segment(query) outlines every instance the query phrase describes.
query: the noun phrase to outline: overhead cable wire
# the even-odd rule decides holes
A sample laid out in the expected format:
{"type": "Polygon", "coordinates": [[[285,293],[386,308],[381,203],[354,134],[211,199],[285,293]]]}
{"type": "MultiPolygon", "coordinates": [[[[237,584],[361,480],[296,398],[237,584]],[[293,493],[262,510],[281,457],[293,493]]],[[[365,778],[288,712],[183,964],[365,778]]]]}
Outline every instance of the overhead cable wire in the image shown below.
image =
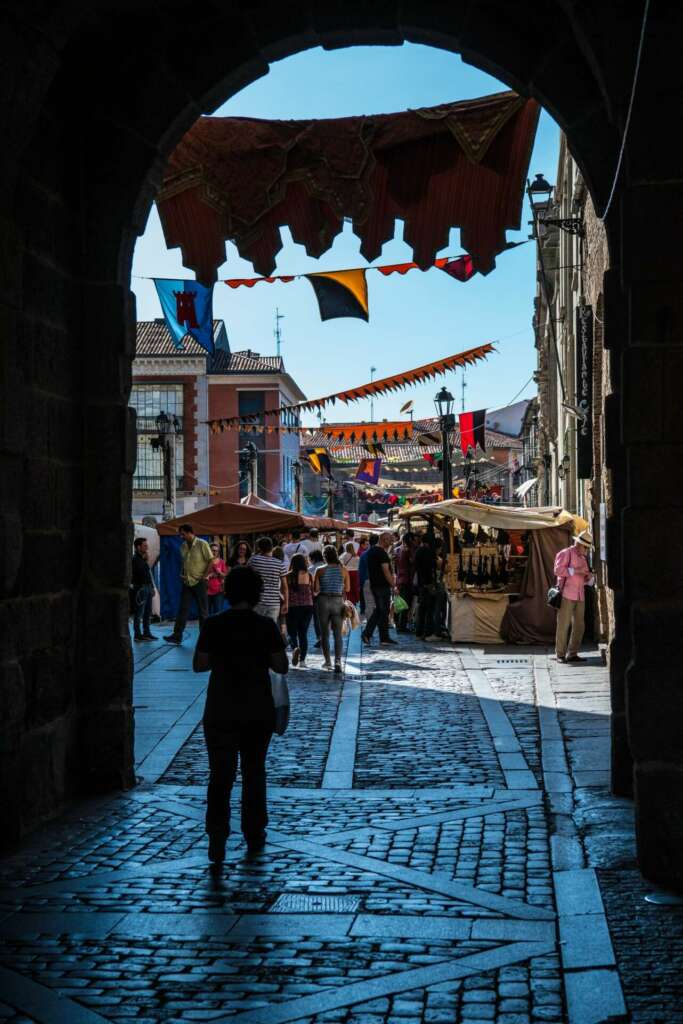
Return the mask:
{"type": "Polygon", "coordinates": [[[620,174],[631,118],[638,79],[642,54],[650,0],[645,0],[641,29],[630,98],[618,159],[609,197],[603,213],[597,217],[604,222],[610,209],[620,174]]]}

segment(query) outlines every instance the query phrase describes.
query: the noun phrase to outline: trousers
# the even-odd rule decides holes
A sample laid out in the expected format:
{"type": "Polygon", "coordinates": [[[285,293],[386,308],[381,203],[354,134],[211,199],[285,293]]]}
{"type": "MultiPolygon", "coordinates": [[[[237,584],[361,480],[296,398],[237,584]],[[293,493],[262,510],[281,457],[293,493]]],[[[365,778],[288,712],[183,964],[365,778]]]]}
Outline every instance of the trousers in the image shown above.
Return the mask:
{"type": "Polygon", "coordinates": [[[287,629],[291,644],[299,649],[301,663],[304,662],[308,652],[308,632],[313,614],[313,605],[306,606],[290,606],[287,613],[287,629]]]}
{"type": "Polygon", "coordinates": [[[151,586],[142,586],[134,591],[134,613],[133,617],[134,629],[134,635],[137,637],[150,635],[150,623],[153,592],[151,586]]]}
{"type": "Polygon", "coordinates": [[[317,607],[321,632],[320,637],[324,659],[327,664],[330,660],[330,652],[329,631],[331,625],[334,638],[334,654],[336,663],[341,663],[342,657],[342,626],[344,601],[342,595],[330,594],[318,594],[317,601],[317,607]]]}
{"type": "Polygon", "coordinates": [[[378,626],[380,642],[385,641],[389,639],[389,620],[391,600],[391,588],[387,586],[385,587],[371,587],[372,595],[374,599],[375,606],[365,626],[365,635],[371,639],[376,626],[378,626]]]}
{"type": "Polygon", "coordinates": [[[434,584],[420,585],[418,589],[418,605],[416,627],[416,636],[423,638],[434,633],[434,610],[436,602],[436,589],[434,584]]]}
{"type": "Polygon", "coordinates": [[[242,775],[241,830],[246,838],[259,838],[268,824],[266,786],[266,757],[274,726],[274,721],[258,721],[246,722],[234,721],[217,726],[204,721],[203,726],[208,755],[210,775],[207,791],[206,832],[227,837],[230,833],[230,799],[239,761],[242,775]]]}
{"type": "Polygon", "coordinates": [[[179,607],[174,626],[173,635],[178,639],[182,639],[193,599],[197,604],[200,631],[208,616],[208,608],[207,585],[206,580],[200,580],[193,587],[183,583],[179,607]]]}
{"type": "Polygon", "coordinates": [[[574,601],[563,597],[558,613],[556,628],[556,656],[563,659],[567,654],[576,655],[583,639],[585,624],[585,601],[574,601]],[[568,636],[569,638],[569,647],[567,650],[568,636]],[[570,626],[572,635],[569,637],[570,626]]]}

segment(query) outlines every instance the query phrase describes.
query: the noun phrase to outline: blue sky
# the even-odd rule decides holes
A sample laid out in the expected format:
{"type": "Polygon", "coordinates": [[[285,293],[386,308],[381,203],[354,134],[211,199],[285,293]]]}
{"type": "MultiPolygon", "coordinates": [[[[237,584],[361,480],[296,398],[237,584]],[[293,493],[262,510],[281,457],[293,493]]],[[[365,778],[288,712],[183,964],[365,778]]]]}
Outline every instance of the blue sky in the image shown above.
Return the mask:
{"type": "MultiPolygon", "coordinates": [[[[321,322],[311,286],[305,280],[234,291],[218,282],[214,292],[214,316],[225,320],[232,350],[250,348],[264,355],[275,353],[274,324],[276,305],[282,315],[282,352],[287,370],[311,398],[367,382],[374,365],[377,379],[486,342],[499,342],[498,352],[467,372],[466,409],[495,408],[507,404],[530,378],[536,364],[531,324],[535,286],[534,246],[529,244],[500,255],[494,271],[463,284],[438,271],[413,271],[404,277],[368,274],[370,322],[349,319],[321,322]]],[[[462,62],[457,54],[405,43],[402,47],[357,47],[329,52],[317,48],[273,64],[269,74],[253,83],[215,111],[216,115],[270,118],[320,118],[390,112],[484,95],[506,88],[495,78],[462,62]]],[[[161,314],[153,283],[140,277],[194,277],[181,263],[180,250],[166,250],[155,206],[135,250],[132,287],[137,297],[138,319],[151,319],[161,314]]],[[[302,273],[366,265],[349,224],[328,252],[315,261],[282,228],[283,242],[275,273],[302,273]]],[[[461,371],[397,395],[375,399],[375,419],[397,419],[400,406],[412,397],[417,417],[434,415],[433,395],[445,382],[461,405],[461,371]]],[[[559,128],[543,111],[529,170],[554,180],[559,144],[559,128]]],[[[218,278],[253,276],[253,269],[228,242],[226,259],[218,278]]],[[[412,260],[398,223],[395,240],[387,243],[377,264],[412,260]]],[[[330,412],[328,417],[348,421],[370,418],[369,401],[330,412]]],[[[527,238],[529,214],[525,204],[520,232],[508,232],[509,241],[527,238]]],[[[458,231],[454,230],[446,254],[459,254],[458,231]]],[[[521,397],[533,395],[535,388],[529,383],[521,397]]],[[[317,422],[311,413],[306,422],[317,422]]]]}

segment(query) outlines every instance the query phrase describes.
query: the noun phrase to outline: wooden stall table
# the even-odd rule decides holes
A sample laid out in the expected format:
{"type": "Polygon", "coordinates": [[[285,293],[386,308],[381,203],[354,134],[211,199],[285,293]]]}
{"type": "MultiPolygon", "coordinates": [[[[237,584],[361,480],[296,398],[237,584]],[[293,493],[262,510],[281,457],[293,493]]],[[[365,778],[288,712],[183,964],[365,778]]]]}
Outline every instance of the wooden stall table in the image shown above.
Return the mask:
{"type": "Polygon", "coordinates": [[[453,642],[466,642],[480,644],[502,644],[501,625],[509,604],[509,595],[503,592],[489,591],[461,591],[450,594],[450,637],[453,642]]]}

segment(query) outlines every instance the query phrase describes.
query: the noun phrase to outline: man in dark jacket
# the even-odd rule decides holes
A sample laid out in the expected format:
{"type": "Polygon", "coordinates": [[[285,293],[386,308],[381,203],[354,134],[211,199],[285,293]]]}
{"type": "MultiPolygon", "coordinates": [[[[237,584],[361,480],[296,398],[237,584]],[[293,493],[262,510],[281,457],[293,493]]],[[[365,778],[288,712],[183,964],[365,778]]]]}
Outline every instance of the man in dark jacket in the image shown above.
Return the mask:
{"type": "Polygon", "coordinates": [[[159,638],[150,633],[150,621],[152,602],[155,589],[151,568],[148,561],[148,544],[147,539],[139,537],[134,540],[134,552],[132,560],[132,581],[131,585],[133,610],[134,640],[137,642],[152,641],[159,638]]]}

